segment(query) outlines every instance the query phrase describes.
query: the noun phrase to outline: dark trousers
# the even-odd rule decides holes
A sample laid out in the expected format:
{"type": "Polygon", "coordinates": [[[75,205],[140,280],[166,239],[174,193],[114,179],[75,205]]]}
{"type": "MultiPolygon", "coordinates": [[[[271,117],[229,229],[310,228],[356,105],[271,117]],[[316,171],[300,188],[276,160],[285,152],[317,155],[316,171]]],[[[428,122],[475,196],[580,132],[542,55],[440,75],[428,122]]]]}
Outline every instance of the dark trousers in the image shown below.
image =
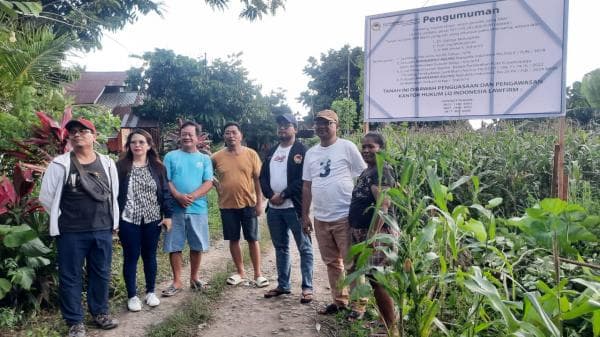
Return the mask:
{"type": "Polygon", "coordinates": [[[87,293],[88,310],[94,316],[100,314],[106,314],[110,311],[108,305],[109,285],[111,272],[112,244],[112,230],[107,230],[99,231],[71,233],[63,233],[57,237],[58,262],[59,270],[59,290],[61,311],[64,319],[68,325],[72,325],[83,322],[84,314],[81,301],[83,286],[83,267],[85,262],[88,282],[87,293]]]}
{"type": "Polygon", "coordinates": [[[137,266],[140,254],[142,258],[146,285],[146,293],[150,292],[154,292],[157,272],[157,261],[156,257],[157,247],[161,232],[161,228],[158,224],[160,220],[155,221],[145,224],[138,225],[123,221],[120,221],[119,236],[123,249],[124,262],[123,267],[123,273],[129,299],[137,295],[136,286],[136,280],[137,266]]]}

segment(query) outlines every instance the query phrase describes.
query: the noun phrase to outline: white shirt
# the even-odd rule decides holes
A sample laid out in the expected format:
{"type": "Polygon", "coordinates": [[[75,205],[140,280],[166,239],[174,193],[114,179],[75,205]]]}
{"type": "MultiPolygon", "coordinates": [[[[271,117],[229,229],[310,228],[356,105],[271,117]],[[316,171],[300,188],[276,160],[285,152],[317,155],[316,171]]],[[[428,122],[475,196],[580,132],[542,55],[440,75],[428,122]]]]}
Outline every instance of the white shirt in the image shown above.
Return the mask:
{"type": "MultiPolygon", "coordinates": [[[[279,145],[272,156],[269,164],[270,176],[270,187],[274,193],[280,193],[287,188],[287,168],[288,158],[292,145],[285,148],[279,145]]],[[[269,208],[280,209],[294,208],[292,200],[288,198],[280,205],[274,205],[269,201],[269,208]]]]}
{"type": "Polygon", "coordinates": [[[354,184],[353,178],[358,177],[367,166],[355,144],[347,140],[338,138],[334,144],[324,147],[318,144],[309,149],[306,153],[302,179],[306,181],[311,181],[311,191],[314,217],[319,220],[329,222],[339,220],[348,216],[350,203],[354,184]]]}

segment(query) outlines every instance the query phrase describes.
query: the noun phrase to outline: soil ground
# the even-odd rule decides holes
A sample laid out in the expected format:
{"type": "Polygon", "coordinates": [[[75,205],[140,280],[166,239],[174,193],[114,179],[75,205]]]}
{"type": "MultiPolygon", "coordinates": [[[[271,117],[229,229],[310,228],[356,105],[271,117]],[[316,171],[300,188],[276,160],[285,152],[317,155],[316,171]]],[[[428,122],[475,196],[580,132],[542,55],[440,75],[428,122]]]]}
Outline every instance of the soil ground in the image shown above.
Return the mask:
{"type": "MultiPolygon", "coordinates": [[[[316,308],[330,300],[330,296],[326,268],[321,260],[316,241],[313,236],[314,271],[313,280],[315,299],[311,304],[300,304],[301,282],[299,256],[292,237],[290,254],[292,259],[292,294],[266,300],[263,295],[267,290],[277,286],[277,277],[274,250],[270,242],[264,243],[262,262],[263,275],[269,279],[270,285],[264,288],[257,288],[250,284],[227,287],[220,300],[214,307],[212,318],[207,324],[199,324],[197,336],[218,337],[228,336],[235,337],[284,336],[319,336],[319,326],[316,308]]],[[[88,335],[98,337],[144,337],[148,327],[161,322],[179,310],[186,310],[186,296],[190,295],[192,290],[187,287],[181,293],[169,298],[161,297],[161,304],[154,309],[144,305],[141,312],[132,313],[123,308],[122,312],[115,315],[121,323],[116,329],[105,331],[90,329],[88,335]]],[[[210,251],[203,256],[201,267],[201,278],[208,281],[215,272],[224,271],[227,263],[231,260],[226,240],[215,241],[210,251]]],[[[168,286],[170,280],[157,285],[157,293],[168,286]]],[[[184,284],[189,284],[189,269],[184,268],[184,284]]],[[[252,275],[252,268],[246,270],[247,275],[252,275]]]]}

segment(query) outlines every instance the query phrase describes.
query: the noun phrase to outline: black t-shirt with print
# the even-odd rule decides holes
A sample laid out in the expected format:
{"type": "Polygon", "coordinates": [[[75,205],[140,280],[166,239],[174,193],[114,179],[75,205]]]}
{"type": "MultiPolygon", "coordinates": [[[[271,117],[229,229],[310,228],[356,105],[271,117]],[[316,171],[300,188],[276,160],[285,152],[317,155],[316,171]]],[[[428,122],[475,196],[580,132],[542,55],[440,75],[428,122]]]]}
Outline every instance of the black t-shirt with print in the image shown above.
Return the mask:
{"type": "MultiPolygon", "coordinates": [[[[374,208],[376,200],[371,191],[371,186],[379,184],[377,168],[373,167],[364,170],[359,177],[353,190],[349,213],[349,222],[351,227],[358,228],[369,229],[374,212],[374,208]]],[[[395,182],[392,169],[388,164],[384,164],[382,171],[382,186],[394,186],[395,182]]]]}
{"type": "MultiPolygon", "coordinates": [[[[103,202],[99,202],[93,199],[81,186],[79,174],[73,163],[71,163],[68,176],[67,181],[63,189],[60,205],[60,209],[61,213],[59,217],[58,222],[60,232],[76,232],[95,231],[112,229],[112,218],[110,210],[112,197],[103,202]]],[[[100,179],[109,187],[110,184],[104,170],[99,157],[97,156],[96,160],[89,164],[82,165],[84,170],[90,172],[95,172],[100,179]]]]}

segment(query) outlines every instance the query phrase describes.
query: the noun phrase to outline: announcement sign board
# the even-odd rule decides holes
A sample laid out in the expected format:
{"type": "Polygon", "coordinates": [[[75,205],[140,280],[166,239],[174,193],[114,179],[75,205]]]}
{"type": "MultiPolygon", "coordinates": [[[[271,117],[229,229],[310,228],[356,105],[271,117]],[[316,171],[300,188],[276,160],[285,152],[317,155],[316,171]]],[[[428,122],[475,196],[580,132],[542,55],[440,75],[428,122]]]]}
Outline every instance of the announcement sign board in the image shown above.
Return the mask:
{"type": "Polygon", "coordinates": [[[365,60],[365,120],[370,122],[463,119],[476,119],[563,116],[565,103],[566,23],[568,0],[475,0],[366,17],[365,60]]]}

